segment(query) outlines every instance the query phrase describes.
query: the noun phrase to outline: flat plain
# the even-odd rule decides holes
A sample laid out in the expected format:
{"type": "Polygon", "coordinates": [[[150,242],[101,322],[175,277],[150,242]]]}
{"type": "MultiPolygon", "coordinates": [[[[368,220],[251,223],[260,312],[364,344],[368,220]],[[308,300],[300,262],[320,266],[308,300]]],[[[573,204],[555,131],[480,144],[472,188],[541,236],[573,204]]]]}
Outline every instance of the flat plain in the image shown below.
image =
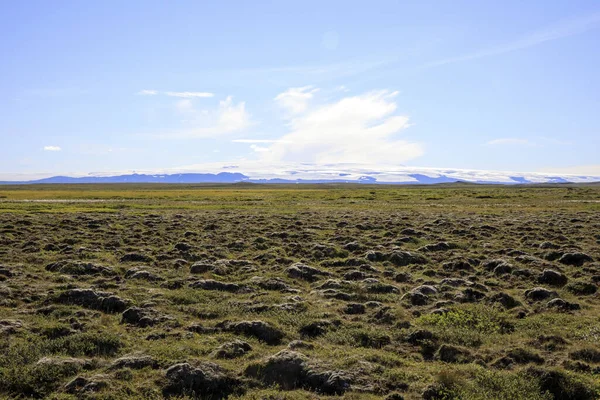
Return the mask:
{"type": "Polygon", "coordinates": [[[600,302],[597,291],[600,281],[600,185],[495,186],[460,184],[430,186],[308,185],[94,185],[0,186],[0,398],[121,399],[197,398],[208,399],[303,399],[326,398],[369,399],[593,399],[600,398],[600,302]]]}

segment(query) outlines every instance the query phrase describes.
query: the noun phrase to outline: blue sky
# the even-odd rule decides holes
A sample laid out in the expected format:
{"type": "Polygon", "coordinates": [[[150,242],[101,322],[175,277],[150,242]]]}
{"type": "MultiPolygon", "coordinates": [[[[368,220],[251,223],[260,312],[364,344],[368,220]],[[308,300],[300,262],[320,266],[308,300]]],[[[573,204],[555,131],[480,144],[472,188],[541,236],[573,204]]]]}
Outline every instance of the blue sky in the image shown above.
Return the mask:
{"type": "Polygon", "coordinates": [[[252,1],[179,1],[53,1],[1,2],[0,13],[0,175],[33,174],[79,174],[103,172],[201,170],[217,165],[260,165],[270,169],[286,163],[340,164],[353,163],[494,170],[554,172],[600,175],[600,5],[595,1],[367,1],[252,1]]]}

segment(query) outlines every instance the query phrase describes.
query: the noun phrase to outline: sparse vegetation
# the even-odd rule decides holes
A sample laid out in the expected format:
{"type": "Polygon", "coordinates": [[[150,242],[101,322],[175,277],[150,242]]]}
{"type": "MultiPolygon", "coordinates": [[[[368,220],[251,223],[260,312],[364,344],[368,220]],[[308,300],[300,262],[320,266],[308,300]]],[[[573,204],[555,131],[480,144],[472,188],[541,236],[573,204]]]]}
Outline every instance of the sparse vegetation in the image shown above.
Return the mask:
{"type": "Polygon", "coordinates": [[[596,288],[600,281],[600,187],[592,185],[560,185],[509,187],[460,184],[422,187],[334,185],[308,186],[210,185],[144,185],[0,186],[0,398],[102,399],[219,398],[239,399],[304,399],[325,398],[364,399],[591,399],[600,398],[600,304],[596,288]]]}

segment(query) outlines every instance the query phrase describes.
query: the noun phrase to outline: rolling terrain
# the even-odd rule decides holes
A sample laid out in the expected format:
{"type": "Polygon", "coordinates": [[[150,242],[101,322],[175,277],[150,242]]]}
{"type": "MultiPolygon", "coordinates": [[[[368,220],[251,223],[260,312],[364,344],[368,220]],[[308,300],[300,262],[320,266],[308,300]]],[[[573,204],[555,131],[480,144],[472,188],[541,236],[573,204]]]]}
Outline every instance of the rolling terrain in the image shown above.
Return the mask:
{"type": "Polygon", "coordinates": [[[201,398],[206,399],[306,399],[325,398],[368,399],[595,399],[600,397],[600,186],[593,184],[561,184],[498,186],[457,183],[406,186],[329,184],[325,185],[263,185],[244,182],[233,184],[125,184],[0,186],[0,398],[115,399],[201,398]]]}

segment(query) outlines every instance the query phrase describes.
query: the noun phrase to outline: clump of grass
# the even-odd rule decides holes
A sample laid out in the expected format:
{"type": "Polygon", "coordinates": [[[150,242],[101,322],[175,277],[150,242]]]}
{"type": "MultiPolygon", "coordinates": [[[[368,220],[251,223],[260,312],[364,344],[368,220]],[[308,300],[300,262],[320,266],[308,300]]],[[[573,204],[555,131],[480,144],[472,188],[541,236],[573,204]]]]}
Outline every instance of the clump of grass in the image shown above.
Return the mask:
{"type": "Polygon", "coordinates": [[[0,392],[9,393],[19,397],[23,396],[39,398],[47,395],[59,387],[65,377],[73,376],[81,370],[81,366],[71,363],[65,363],[63,364],[18,365],[10,367],[0,368],[0,392]]]}
{"type": "Polygon", "coordinates": [[[119,335],[112,333],[105,333],[88,332],[80,333],[48,341],[44,347],[46,351],[55,354],[65,354],[73,357],[84,356],[92,357],[107,356],[114,356],[125,345],[119,335]]]}
{"type": "Polygon", "coordinates": [[[542,390],[538,381],[520,372],[515,373],[511,372],[488,370],[479,369],[472,379],[462,381],[455,391],[459,399],[470,400],[552,400],[554,396],[542,390]]]}
{"type": "Polygon", "coordinates": [[[352,326],[345,326],[338,329],[327,332],[323,338],[326,341],[341,345],[379,349],[391,343],[391,337],[386,332],[371,325],[366,326],[358,325],[352,326]]]}
{"type": "Polygon", "coordinates": [[[479,346],[486,341],[493,335],[505,333],[511,326],[506,319],[496,308],[479,304],[467,307],[455,309],[443,314],[429,314],[422,316],[417,320],[417,324],[435,330],[438,335],[443,341],[468,346],[475,347],[479,346]]]}

